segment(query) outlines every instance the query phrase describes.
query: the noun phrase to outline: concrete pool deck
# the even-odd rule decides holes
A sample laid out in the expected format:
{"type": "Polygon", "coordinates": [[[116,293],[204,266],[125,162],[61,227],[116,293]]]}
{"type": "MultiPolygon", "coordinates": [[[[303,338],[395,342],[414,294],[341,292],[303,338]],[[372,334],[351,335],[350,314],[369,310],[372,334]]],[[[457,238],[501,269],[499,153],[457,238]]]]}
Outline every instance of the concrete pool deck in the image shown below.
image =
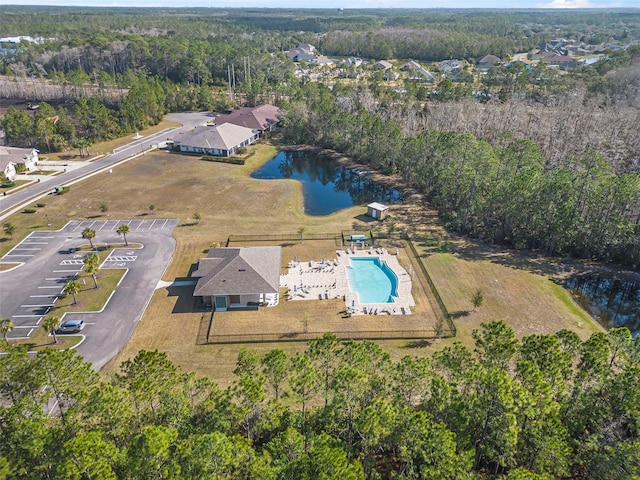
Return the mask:
{"type": "Polygon", "coordinates": [[[280,275],[280,285],[287,288],[287,295],[290,300],[315,300],[344,299],[346,311],[351,315],[410,315],[415,303],[411,293],[412,283],[411,277],[399,263],[396,256],[391,254],[385,248],[366,248],[357,250],[337,250],[335,259],[323,259],[319,261],[291,261],[288,266],[288,273],[280,275]],[[346,268],[350,266],[350,258],[377,258],[387,264],[398,278],[397,295],[393,303],[360,304],[357,293],[350,290],[348,281],[346,268]]]}

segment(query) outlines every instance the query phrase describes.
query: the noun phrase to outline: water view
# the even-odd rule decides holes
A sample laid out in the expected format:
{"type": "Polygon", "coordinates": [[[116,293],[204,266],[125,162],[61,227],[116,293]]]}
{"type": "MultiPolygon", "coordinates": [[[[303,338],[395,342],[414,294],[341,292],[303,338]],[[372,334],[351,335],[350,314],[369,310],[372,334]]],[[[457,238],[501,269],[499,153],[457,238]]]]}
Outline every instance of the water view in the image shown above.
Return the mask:
{"type": "Polygon", "coordinates": [[[309,152],[283,151],[277,155],[251,174],[251,177],[261,179],[293,179],[301,181],[303,185],[304,203],[305,214],[314,215],[327,215],[348,207],[366,204],[374,201],[386,204],[400,203],[402,199],[398,191],[385,186],[370,179],[366,173],[347,168],[333,159],[320,158],[317,154],[309,152]]]}
{"type": "Polygon", "coordinates": [[[623,280],[613,277],[593,275],[586,275],[569,279],[566,283],[566,287],[571,291],[576,301],[606,328],[625,326],[632,332],[634,336],[640,334],[640,283],[629,280],[623,280]]]}

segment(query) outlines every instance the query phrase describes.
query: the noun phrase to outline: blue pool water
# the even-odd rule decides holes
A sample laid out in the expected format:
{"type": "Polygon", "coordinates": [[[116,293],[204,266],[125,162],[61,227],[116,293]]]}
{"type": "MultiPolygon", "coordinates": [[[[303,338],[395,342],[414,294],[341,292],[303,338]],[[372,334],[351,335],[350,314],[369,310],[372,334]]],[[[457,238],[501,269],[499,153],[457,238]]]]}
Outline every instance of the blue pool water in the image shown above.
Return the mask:
{"type": "Polygon", "coordinates": [[[394,272],[390,269],[386,263],[380,261],[378,257],[370,258],[365,257],[361,258],[350,258],[351,266],[347,268],[347,275],[349,286],[351,291],[357,292],[360,304],[381,303],[393,303],[393,296],[397,296],[397,290],[398,280],[394,272]]]}
{"type": "Polygon", "coordinates": [[[251,174],[251,178],[266,179],[294,179],[301,182],[304,196],[304,212],[310,215],[327,215],[355,205],[363,205],[374,201],[386,204],[394,204],[401,203],[402,199],[398,191],[374,181],[367,174],[348,168],[334,160],[322,157],[313,152],[299,151],[281,151],[277,155],[251,174]]]}

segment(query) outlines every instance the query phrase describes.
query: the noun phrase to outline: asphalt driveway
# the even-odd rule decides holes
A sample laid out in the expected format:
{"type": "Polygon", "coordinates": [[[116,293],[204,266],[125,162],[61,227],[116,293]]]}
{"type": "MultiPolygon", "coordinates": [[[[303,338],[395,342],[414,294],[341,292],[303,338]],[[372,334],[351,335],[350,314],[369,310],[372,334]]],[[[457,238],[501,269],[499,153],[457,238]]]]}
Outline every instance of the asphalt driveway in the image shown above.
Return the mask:
{"type": "Polygon", "coordinates": [[[115,232],[121,224],[127,224],[130,229],[127,239],[129,243],[141,244],[142,248],[123,247],[112,250],[100,269],[125,268],[127,272],[102,312],[70,314],[66,316],[84,320],[88,324],[83,333],[86,339],[76,348],[81,355],[98,370],[123,347],[131,336],[175,250],[175,241],[171,233],[178,223],[177,219],[148,218],[144,219],[116,219],[91,221],[71,221],[59,231],[34,231],[2,258],[1,262],[22,262],[20,267],[0,273],[0,316],[13,319],[16,328],[9,335],[14,338],[27,337],[38,327],[56,301],[66,282],[80,273],[83,268],[82,255],[74,251],[77,247],[88,244],[80,235],[86,227],[96,230],[95,245],[123,243],[123,238],[115,232]]]}

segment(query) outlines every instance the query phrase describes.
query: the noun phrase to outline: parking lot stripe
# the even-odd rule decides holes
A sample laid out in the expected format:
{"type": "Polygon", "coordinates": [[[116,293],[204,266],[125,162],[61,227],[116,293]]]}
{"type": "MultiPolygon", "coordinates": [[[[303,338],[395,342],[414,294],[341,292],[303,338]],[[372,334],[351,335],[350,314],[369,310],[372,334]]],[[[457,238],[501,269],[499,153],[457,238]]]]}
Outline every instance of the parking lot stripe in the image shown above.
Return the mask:
{"type": "Polygon", "coordinates": [[[36,288],[43,289],[49,289],[53,288],[60,289],[60,286],[58,285],[54,286],[39,286],[36,288]]]}
{"type": "Polygon", "coordinates": [[[52,294],[48,295],[30,295],[29,298],[52,298],[57,297],[57,294],[52,294]]]}
{"type": "Polygon", "coordinates": [[[39,239],[53,239],[56,237],[52,236],[33,236],[28,238],[39,239]]]}
{"type": "Polygon", "coordinates": [[[42,245],[46,245],[50,242],[26,242],[26,241],[22,243],[28,245],[36,245],[40,244],[42,245]]]}
{"type": "Polygon", "coordinates": [[[50,303],[52,304],[42,304],[26,305],[21,305],[21,308],[40,307],[52,307],[56,304],[54,303],[50,303]]]}
{"type": "Polygon", "coordinates": [[[74,275],[68,275],[70,276],[62,277],[52,277],[46,278],[44,279],[50,281],[61,280],[65,280],[76,276],[74,275]]]}
{"type": "Polygon", "coordinates": [[[32,257],[36,255],[32,254],[20,254],[8,253],[4,256],[13,256],[28,257],[32,257]]]}
{"type": "MultiPolygon", "coordinates": [[[[37,317],[42,317],[42,315],[37,315],[34,314],[30,315],[12,315],[12,318],[20,318],[37,317]]],[[[16,327],[14,328],[18,328],[20,327],[16,327]]]]}
{"type": "Polygon", "coordinates": [[[41,248],[37,248],[39,247],[33,248],[17,247],[13,250],[25,250],[30,251],[28,250],[35,251],[39,251],[43,249],[41,248]]]}

